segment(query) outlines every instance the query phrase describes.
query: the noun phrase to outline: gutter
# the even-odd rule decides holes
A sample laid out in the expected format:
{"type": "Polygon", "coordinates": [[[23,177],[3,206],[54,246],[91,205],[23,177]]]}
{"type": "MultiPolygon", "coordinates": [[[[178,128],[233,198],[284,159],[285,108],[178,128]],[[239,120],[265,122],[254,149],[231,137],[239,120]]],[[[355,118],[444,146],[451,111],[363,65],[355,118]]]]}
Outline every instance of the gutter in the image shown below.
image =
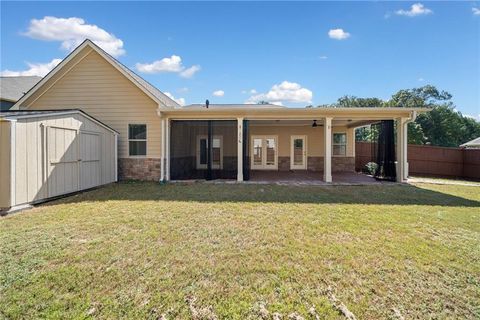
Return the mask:
{"type": "Polygon", "coordinates": [[[415,110],[414,109],[411,113],[410,119],[409,117],[405,122],[405,126],[407,124],[415,121],[417,117],[417,111],[415,110]]]}

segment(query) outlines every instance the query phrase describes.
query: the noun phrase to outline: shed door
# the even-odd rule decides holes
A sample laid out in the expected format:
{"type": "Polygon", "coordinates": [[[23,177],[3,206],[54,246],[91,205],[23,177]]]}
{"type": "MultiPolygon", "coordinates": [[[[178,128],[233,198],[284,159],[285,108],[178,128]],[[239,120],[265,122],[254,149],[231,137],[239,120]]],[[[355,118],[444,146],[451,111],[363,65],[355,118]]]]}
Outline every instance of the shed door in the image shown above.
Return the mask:
{"type": "Polygon", "coordinates": [[[100,156],[101,152],[100,137],[101,137],[100,133],[83,131],[80,131],[80,178],[80,188],[83,189],[91,188],[97,186],[101,184],[101,165],[100,156]]]}
{"type": "Polygon", "coordinates": [[[48,197],[52,197],[74,192],[79,190],[79,164],[77,130],[69,128],[56,127],[52,126],[48,126],[46,132],[47,137],[46,148],[48,197]]]}

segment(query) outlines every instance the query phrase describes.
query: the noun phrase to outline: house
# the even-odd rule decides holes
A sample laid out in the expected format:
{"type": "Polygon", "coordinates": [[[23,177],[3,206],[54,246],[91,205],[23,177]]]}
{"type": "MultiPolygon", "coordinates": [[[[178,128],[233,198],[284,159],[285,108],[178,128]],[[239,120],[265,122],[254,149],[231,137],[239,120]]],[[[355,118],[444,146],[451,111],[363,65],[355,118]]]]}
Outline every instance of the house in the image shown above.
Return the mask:
{"type": "Polygon", "coordinates": [[[0,79],[0,111],[4,111],[8,110],[29,90],[37,83],[41,80],[41,77],[35,76],[2,76],[0,79]]]}
{"type": "Polygon", "coordinates": [[[480,149],[480,137],[477,138],[472,140],[465,143],[459,146],[462,148],[471,149],[480,149]]]}
{"type": "MultiPolygon", "coordinates": [[[[87,39],[80,45],[15,104],[14,109],[32,110],[79,109],[119,132],[118,149],[119,179],[165,180],[200,179],[234,179],[241,181],[263,174],[274,178],[276,174],[301,171],[318,177],[330,183],[336,172],[353,172],[355,164],[355,128],[382,121],[395,121],[397,125],[396,145],[397,181],[404,181],[408,176],[406,124],[414,119],[417,113],[426,110],[410,108],[288,108],[274,105],[218,104],[181,106],[87,39]]],[[[389,143],[394,143],[391,137],[389,143]]]]}

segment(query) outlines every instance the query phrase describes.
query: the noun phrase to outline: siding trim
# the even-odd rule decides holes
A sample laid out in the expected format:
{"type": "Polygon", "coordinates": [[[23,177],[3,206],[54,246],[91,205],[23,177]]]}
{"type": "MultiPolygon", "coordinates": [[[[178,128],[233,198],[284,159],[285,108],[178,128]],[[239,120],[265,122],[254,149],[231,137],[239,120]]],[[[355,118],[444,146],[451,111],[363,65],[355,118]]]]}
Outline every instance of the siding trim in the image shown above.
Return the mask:
{"type": "Polygon", "coordinates": [[[10,149],[11,147],[10,154],[10,207],[12,207],[16,205],[16,120],[10,120],[10,149]]]}
{"type": "Polygon", "coordinates": [[[114,148],[115,150],[114,156],[115,166],[114,170],[115,178],[115,182],[118,182],[118,134],[115,134],[115,138],[114,136],[115,142],[114,148]]]}

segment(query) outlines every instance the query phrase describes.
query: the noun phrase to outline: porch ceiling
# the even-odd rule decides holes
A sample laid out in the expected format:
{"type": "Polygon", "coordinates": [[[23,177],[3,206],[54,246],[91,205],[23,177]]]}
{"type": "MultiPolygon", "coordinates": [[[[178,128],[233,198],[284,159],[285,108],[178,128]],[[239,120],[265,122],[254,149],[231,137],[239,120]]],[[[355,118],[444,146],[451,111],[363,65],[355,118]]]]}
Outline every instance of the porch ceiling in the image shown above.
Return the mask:
{"type": "Polygon", "coordinates": [[[314,119],[318,121],[326,117],[332,118],[336,121],[369,121],[402,118],[411,118],[414,113],[421,113],[428,112],[430,109],[422,108],[266,108],[242,108],[238,107],[217,109],[210,109],[202,107],[189,107],[191,108],[163,109],[159,109],[159,116],[174,119],[188,119],[192,120],[207,119],[233,119],[242,118],[250,120],[306,120],[310,121],[314,119]]]}
{"type": "MultiPolygon", "coordinates": [[[[323,126],[324,122],[323,118],[319,118],[321,119],[305,120],[252,120],[249,125],[253,127],[258,126],[303,126],[308,127],[312,126],[314,120],[316,120],[317,126],[323,126]]],[[[331,122],[334,127],[338,126],[351,128],[356,127],[364,126],[368,125],[372,123],[378,122],[378,120],[364,120],[342,119],[335,119],[331,122]]]]}

